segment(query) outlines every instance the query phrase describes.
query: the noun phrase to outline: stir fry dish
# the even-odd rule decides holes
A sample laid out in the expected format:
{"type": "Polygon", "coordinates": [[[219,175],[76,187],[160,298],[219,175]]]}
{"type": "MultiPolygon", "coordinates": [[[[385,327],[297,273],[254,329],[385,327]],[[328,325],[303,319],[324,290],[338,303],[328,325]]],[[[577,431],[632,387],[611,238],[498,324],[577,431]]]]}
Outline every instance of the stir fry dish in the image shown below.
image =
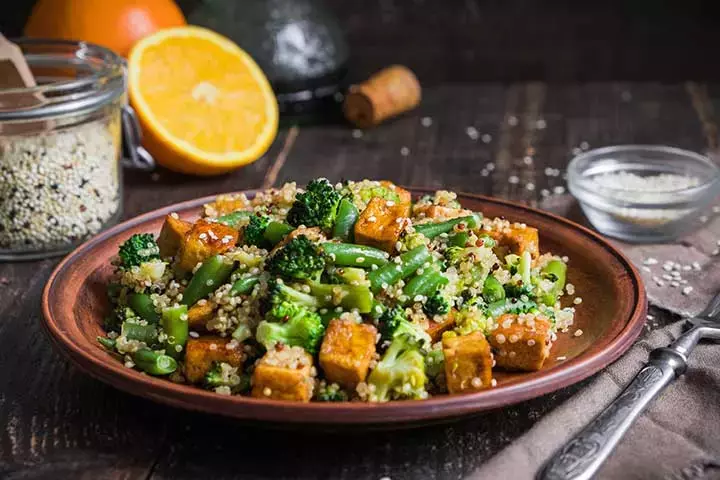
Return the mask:
{"type": "Polygon", "coordinates": [[[558,332],[566,332],[573,322],[574,307],[561,307],[561,298],[574,287],[566,282],[567,259],[541,252],[537,228],[463,209],[453,192],[440,191],[413,201],[409,192],[389,182],[367,180],[334,184],[320,177],[301,189],[292,183],[248,197],[243,194],[221,196],[204,206],[201,218],[192,223],[170,213],[157,237],[149,233],[133,234],[119,248],[108,293],[113,308],[103,323],[106,335],[97,340],[131,369],[224,394],[302,402],[385,401],[428,398],[433,395],[473,392],[495,387],[494,371],[534,371],[543,367],[558,332]]]}

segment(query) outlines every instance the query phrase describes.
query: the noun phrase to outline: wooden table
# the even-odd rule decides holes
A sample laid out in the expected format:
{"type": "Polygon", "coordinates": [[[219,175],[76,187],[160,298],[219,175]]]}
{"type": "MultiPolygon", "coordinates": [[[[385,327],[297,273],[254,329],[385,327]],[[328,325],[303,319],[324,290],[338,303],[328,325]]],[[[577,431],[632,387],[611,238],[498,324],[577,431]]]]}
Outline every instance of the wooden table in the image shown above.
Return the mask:
{"type": "MultiPolygon", "coordinates": [[[[661,143],[702,151],[718,148],[713,108],[720,109],[720,86],[677,82],[685,78],[719,79],[712,22],[702,22],[702,11],[665,12],[663,19],[619,11],[603,2],[586,11],[575,2],[542,9],[525,0],[492,3],[416,1],[403,8],[394,2],[331,2],[346,26],[354,54],[353,75],[357,79],[388,63],[399,61],[412,65],[426,86],[422,105],[416,112],[357,137],[348,126],[299,127],[281,131],[267,155],[249,167],[228,176],[207,179],[183,177],[163,170],[153,174],[127,173],[124,217],[183,200],[221,192],[277,185],[289,180],[302,183],[320,175],[333,179],[386,178],[404,185],[439,187],[506,197],[536,205],[545,191],[562,191],[562,172],[575,149],[585,142],[591,147],[624,143],[661,143]],[[520,78],[543,78],[566,83],[513,82],[520,78]],[[665,25],[680,25],[667,40],[665,25]],[[475,127],[480,138],[470,139],[467,127],[475,127]],[[422,126],[421,118],[431,118],[431,126],[422,126]],[[609,81],[629,77],[634,83],[609,81]],[[666,83],[644,81],[662,78],[666,83]]],[[[40,327],[39,300],[43,286],[58,259],[0,265],[0,457],[0,478],[370,478],[462,478],[582,386],[578,385],[517,406],[452,423],[396,432],[342,433],[267,430],[212,416],[177,410],[126,395],[83,374],[54,351],[40,327]]],[[[652,310],[658,324],[671,321],[670,315],[652,310]]]]}
{"type": "MultiPolygon", "coordinates": [[[[269,431],[220,418],[173,409],[129,396],[84,375],[56,353],[39,326],[39,296],[56,259],[37,262],[0,264],[0,418],[4,427],[0,435],[0,476],[43,478],[158,478],[199,478],[212,471],[213,477],[362,478],[457,478],[467,473],[529,427],[544,414],[573,393],[577,386],[513,407],[448,424],[397,432],[339,434],[304,431],[269,431]]],[[[356,138],[347,126],[300,127],[282,131],[268,154],[256,163],[229,176],[208,179],[186,178],[163,170],[151,175],[132,172],[126,176],[125,217],[178,201],[231,190],[276,185],[288,180],[303,182],[320,175],[336,180],[343,178],[387,178],[401,184],[440,187],[489,194],[533,203],[542,198],[540,191],[563,185],[562,176],[546,176],[545,168],[564,169],[573,149],[585,142],[592,147],[614,143],[665,143],[702,151],[715,144],[716,134],[709,108],[720,101],[720,95],[710,95],[704,85],[617,84],[556,85],[534,82],[511,84],[444,85],[428,88],[420,110],[356,138]],[[473,141],[465,131],[473,125],[481,136],[473,141]],[[422,116],[433,119],[429,127],[421,125],[422,116]],[[496,167],[483,177],[489,161],[496,167]],[[489,143],[482,142],[483,133],[493,136],[489,143]],[[530,164],[523,158],[534,148],[530,164]],[[410,150],[406,157],[400,153],[404,146],[410,150]],[[517,185],[507,181],[517,175],[517,185]]],[[[653,312],[660,321],[671,320],[660,312],[653,312]]]]}

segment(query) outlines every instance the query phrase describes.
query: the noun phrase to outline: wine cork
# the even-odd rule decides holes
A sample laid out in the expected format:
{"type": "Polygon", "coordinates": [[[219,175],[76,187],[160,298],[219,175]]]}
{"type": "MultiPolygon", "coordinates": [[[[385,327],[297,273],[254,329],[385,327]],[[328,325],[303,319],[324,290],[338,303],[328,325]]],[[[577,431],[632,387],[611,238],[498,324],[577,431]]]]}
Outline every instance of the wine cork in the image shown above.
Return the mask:
{"type": "Polygon", "coordinates": [[[359,128],[368,128],[379,124],[385,120],[415,108],[419,104],[421,97],[421,87],[414,73],[405,66],[394,65],[377,72],[366,81],[358,85],[351,86],[345,99],[343,108],[345,117],[359,128]]]}

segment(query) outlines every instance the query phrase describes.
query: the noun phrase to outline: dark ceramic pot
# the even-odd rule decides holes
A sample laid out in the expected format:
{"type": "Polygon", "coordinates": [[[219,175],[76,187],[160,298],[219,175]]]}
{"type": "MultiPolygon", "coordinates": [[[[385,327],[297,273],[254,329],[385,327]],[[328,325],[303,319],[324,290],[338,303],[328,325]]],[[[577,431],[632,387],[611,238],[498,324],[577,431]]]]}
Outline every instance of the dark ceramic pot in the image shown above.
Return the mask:
{"type": "Polygon", "coordinates": [[[319,0],[187,0],[181,4],[187,16],[188,23],[207,27],[232,39],[255,59],[266,74],[277,95],[281,114],[285,117],[320,119],[339,114],[339,104],[344,85],[348,55],[348,49],[344,36],[337,20],[319,0]]]}

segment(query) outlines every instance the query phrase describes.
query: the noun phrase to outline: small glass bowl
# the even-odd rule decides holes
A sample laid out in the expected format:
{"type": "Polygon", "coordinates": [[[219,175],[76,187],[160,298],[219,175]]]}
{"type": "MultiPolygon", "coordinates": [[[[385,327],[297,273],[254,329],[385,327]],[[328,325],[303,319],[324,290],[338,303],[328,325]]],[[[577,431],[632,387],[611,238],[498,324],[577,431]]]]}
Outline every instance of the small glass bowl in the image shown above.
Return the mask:
{"type": "Polygon", "coordinates": [[[584,213],[595,228],[606,235],[634,243],[666,242],[687,233],[697,225],[700,214],[720,192],[720,170],[708,157],[689,151],[671,147],[650,145],[621,145],[592,150],[575,157],[568,166],[568,188],[578,201],[584,213]]]}

